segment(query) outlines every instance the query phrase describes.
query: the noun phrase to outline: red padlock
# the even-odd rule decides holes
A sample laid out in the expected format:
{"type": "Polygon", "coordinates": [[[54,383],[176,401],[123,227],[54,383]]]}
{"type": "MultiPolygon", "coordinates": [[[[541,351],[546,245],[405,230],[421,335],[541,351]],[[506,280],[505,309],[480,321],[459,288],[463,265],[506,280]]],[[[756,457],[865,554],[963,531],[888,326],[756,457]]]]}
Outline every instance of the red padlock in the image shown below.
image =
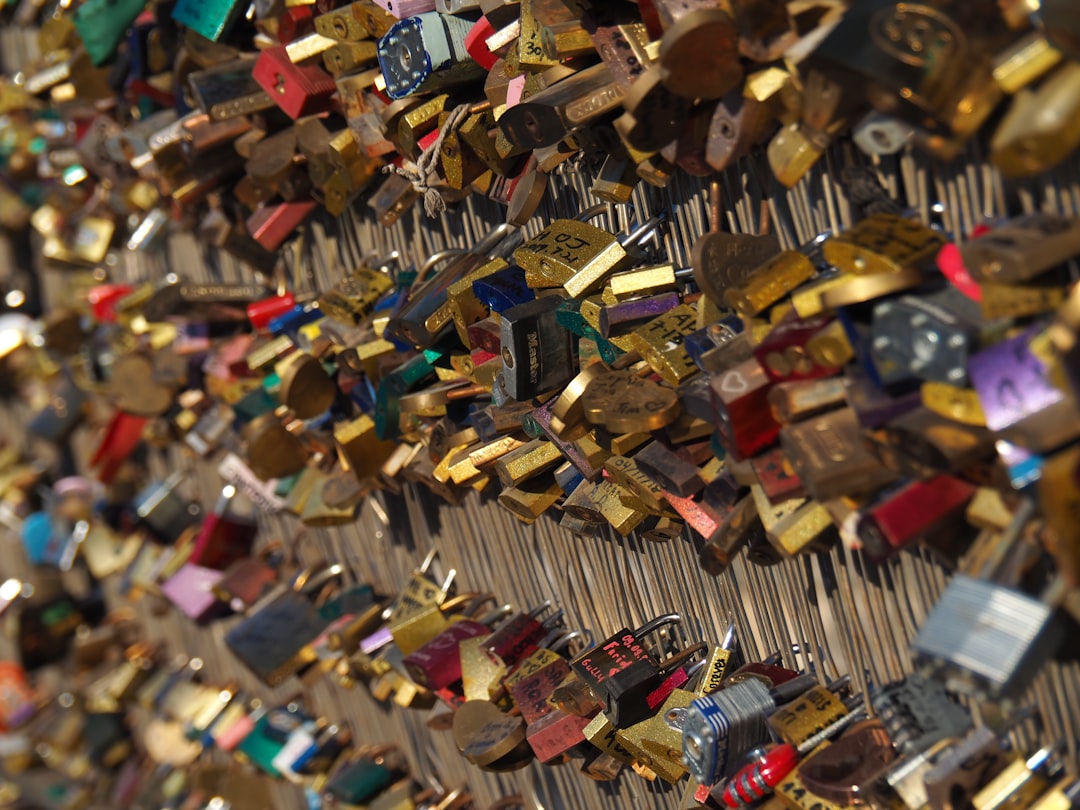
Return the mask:
{"type": "Polygon", "coordinates": [[[454,623],[444,631],[404,658],[404,666],[415,682],[432,690],[442,690],[460,680],[462,676],[461,659],[459,653],[459,644],[466,639],[489,634],[492,629],[479,621],[463,620],[454,623]]]}
{"type": "Polygon", "coordinates": [[[858,521],[856,532],[864,551],[871,560],[880,562],[906,546],[943,531],[950,534],[953,528],[961,530],[967,505],[977,490],[971,483],[949,475],[940,475],[925,481],[915,481],[889,494],[882,500],[870,506],[858,521]]]}
{"type": "Polygon", "coordinates": [[[275,205],[261,206],[250,215],[245,223],[250,236],[267,250],[276,251],[281,245],[316,209],[317,203],[312,200],[299,200],[275,205]]]}
{"type": "Polygon", "coordinates": [[[476,22],[465,37],[465,48],[474,61],[489,72],[498,61],[499,57],[491,51],[487,44],[487,40],[497,32],[486,16],[481,16],[476,22]]]}
{"type": "Polygon", "coordinates": [[[780,426],[773,416],[768,400],[768,394],[773,384],[757,360],[751,358],[712,378],[710,384],[715,422],[721,440],[728,451],[737,462],[750,457],[773,444],[779,435],[780,426]]]}
{"type": "Polygon", "coordinates": [[[555,709],[526,728],[527,741],[539,760],[546,763],[551,762],[585,741],[583,730],[591,721],[592,717],[580,717],[555,709]]]}
{"type": "Polygon", "coordinates": [[[332,98],[337,91],[337,86],[333,78],[319,67],[312,65],[296,65],[290,60],[285,45],[264,49],[257,59],[252,71],[253,78],[284,112],[293,119],[330,111],[332,98]]]}
{"type": "Polygon", "coordinates": [[[253,328],[257,330],[265,329],[273,319],[292,311],[296,302],[295,297],[290,291],[283,295],[267,298],[248,305],[246,309],[247,316],[253,328]]]}

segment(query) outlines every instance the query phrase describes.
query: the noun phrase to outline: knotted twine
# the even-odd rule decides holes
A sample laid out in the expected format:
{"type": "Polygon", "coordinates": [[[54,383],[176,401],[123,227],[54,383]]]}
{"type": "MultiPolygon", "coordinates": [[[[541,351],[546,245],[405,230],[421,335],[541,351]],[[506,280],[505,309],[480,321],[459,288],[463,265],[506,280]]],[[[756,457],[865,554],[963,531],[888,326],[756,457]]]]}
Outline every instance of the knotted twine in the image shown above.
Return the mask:
{"type": "Polygon", "coordinates": [[[469,116],[470,104],[464,103],[455,107],[442,127],[435,141],[424,150],[415,163],[405,163],[401,166],[388,165],[383,168],[383,173],[395,173],[409,180],[418,193],[423,195],[426,214],[430,218],[434,218],[446,211],[446,204],[440,192],[431,185],[439,179],[436,167],[445,139],[455,133],[469,116]]]}

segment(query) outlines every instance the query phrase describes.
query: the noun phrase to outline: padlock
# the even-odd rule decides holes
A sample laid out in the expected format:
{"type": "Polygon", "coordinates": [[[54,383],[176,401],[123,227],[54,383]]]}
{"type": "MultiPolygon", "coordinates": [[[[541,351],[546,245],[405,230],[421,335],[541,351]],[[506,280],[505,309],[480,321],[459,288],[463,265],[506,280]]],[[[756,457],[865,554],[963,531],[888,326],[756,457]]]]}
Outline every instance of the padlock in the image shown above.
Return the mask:
{"type": "Polygon", "coordinates": [[[639,469],[663,489],[674,492],[681,497],[688,497],[694,495],[704,487],[705,483],[701,477],[699,468],[660,443],[655,441],[648,444],[634,455],[634,462],[639,469]]]}
{"type": "Polygon", "coordinates": [[[499,384],[509,397],[522,401],[564,386],[574,374],[574,362],[572,336],[556,322],[556,311],[562,300],[557,296],[545,296],[507,309],[501,315],[501,354],[503,365],[499,384]]]}
{"type": "Polygon", "coordinates": [[[455,713],[453,723],[453,734],[455,743],[464,756],[476,765],[489,770],[502,770],[520,768],[532,758],[532,752],[526,741],[525,726],[520,717],[511,717],[504,714],[493,704],[486,701],[474,700],[465,702],[455,713]]]}
{"type": "Polygon", "coordinates": [[[942,292],[918,297],[906,294],[875,305],[871,335],[873,361],[884,385],[888,385],[913,376],[920,379],[959,385],[965,384],[968,357],[977,340],[980,320],[977,305],[957,290],[948,288],[942,292]]]}
{"type": "Polygon", "coordinates": [[[58,444],[65,441],[82,420],[90,398],[75,382],[69,375],[62,375],[48,402],[27,424],[28,433],[58,444]]]}
{"type": "Polygon", "coordinates": [[[728,289],[725,295],[726,302],[735,308],[746,322],[775,303],[798,286],[812,277],[814,273],[814,266],[806,255],[798,251],[789,250],[782,253],[754,270],[742,285],[728,289]]]}
{"type": "Polygon", "coordinates": [[[392,279],[386,274],[362,265],[344,279],[320,295],[318,299],[320,310],[329,317],[346,325],[357,326],[372,313],[379,299],[393,287],[392,279]]]}
{"type": "Polygon", "coordinates": [[[626,751],[632,754],[635,762],[646,767],[666,782],[674,784],[684,776],[687,770],[682,761],[681,741],[682,737],[681,724],[683,715],[696,696],[694,692],[679,688],[672,691],[653,716],[625,728],[619,728],[616,732],[616,739],[626,751]]]}
{"type": "Polygon", "coordinates": [[[942,473],[954,473],[975,468],[992,460],[994,456],[994,444],[991,432],[979,427],[959,424],[924,408],[915,408],[881,428],[864,435],[872,450],[887,467],[908,476],[925,480],[942,473]]]}
{"type": "Polygon", "coordinates": [[[835,729],[848,720],[848,716],[862,700],[860,696],[841,698],[836,694],[839,684],[830,684],[828,688],[821,686],[812,687],[796,700],[781,707],[767,718],[769,726],[782,742],[801,750],[826,730],[835,729]]]}
{"type": "Polygon", "coordinates": [[[316,653],[307,645],[320,634],[334,617],[326,618],[308,598],[312,588],[324,586],[328,581],[341,576],[343,570],[340,565],[329,565],[317,571],[309,569],[303,572],[289,585],[282,586],[263,599],[246,619],[233,627],[226,634],[226,644],[248,668],[267,684],[276,685],[292,674],[315,661],[316,653]]]}
{"type": "Polygon", "coordinates": [[[512,246],[516,237],[516,229],[505,225],[495,229],[475,245],[471,251],[462,255],[453,252],[434,254],[421,270],[425,271],[450,258],[449,263],[413,291],[407,304],[392,317],[386,328],[385,337],[398,339],[415,345],[430,346],[449,328],[452,320],[452,312],[447,302],[448,288],[512,246]]]}
{"type": "Polygon", "coordinates": [[[973,795],[981,787],[987,784],[1007,767],[1010,761],[1002,745],[1001,738],[990,728],[983,726],[975,729],[939,754],[923,776],[924,792],[928,805],[935,810],[944,810],[955,805],[955,797],[959,795],[973,795]]]}
{"type": "Polygon", "coordinates": [[[573,289],[566,288],[576,298],[597,286],[605,275],[616,270],[626,256],[626,251],[615,236],[586,222],[571,220],[555,220],[551,225],[514,251],[514,261],[525,271],[527,283],[533,287],[551,287],[572,285],[573,289]]]}
{"type": "Polygon", "coordinates": [[[455,574],[452,570],[441,587],[422,577],[415,577],[401,594],[387,625],[387,632],[404,656],[416,650],[447,627],[448,622],[443,613],[443,608],[450,610],[466,603],[468,599],[463,595],[447,600],[447,593],[455,574]]]}
{"type": "Polygon", "coordinates": [[[1001,93],[992,78],[992,55],[1010,39],[1000,15],[984,15],[961,3],[944,3],[931,14],[886,2],[866,5],[856,16],[846,16],[815,49],[809,62],[836,77],[848,92],[856,93],[885,114],[897,115],[917,125],[939,132],[968,136],[975,131],[995,107],[1001,93]],[[926,53],[942,51],[931,63],[926,53]]]}
{"type": "Polygon", "coordinates": [[[993,582],[958,574],[950,583],[912,643],[913,652],[926,672],[944,680],[947,688],[969,695],[997,698],[1011,694],[1029,682],[1028,678],[1061,644],[1064,632],[1059,618],[1050,606],[1025,594],[993,582]]]}
{"type": "Polygon", "coordinates": [[[665,675],[688,657],[704,649],[704,645],[693,645],[671,659],[658,662],[641,643],[641,638],[667,625],[682,621],[678,614],[666,614],[633,631],[624,629],[593,649],[581,654],[571,662],[572,669],[604,700],[606,717],[616,726],[630,725],[646,718],[650,711],[645,699],[659,684],[665,675]]]}
{"type": "Polygon", "coordinates": [[[714,417],[718,433],[726,448],[736,460],[748,458],[773,443],[781,430],[768,405],[768,397],[771,384],[757,360],[751,358],[710,379],[714,417]]]}
{"type": "Polygon", "coordinates": [[[714,784],[724,776],[733,774],[739,767],[740,760],[749,750],[768,741],[767,717],[780,705],[798,697],[814,684],[814,679],[802,676],[788,677],[788,671],[778,672],[779,667],[757,666],[775,675],[776,681],[744,667],[729,677],[726,685],[714,693],[698,698],[691,703],[683,720],[682,735],[683,760],[693,777],[703,784],[714,784]]]}
{"type": "Polygon", "coordinates": [[[832,322],[829,318],[820,316],[803,319],[789,316],[780,321],[754,349],[754,355],[772,380],[778,381],[816,378],[834,373],[843,362],[821,363],[822,359],[830,360],[812,349],[819,335],[825,334],[832,322]]]}
{"type": "Polygon", "coordinates": [[[302,470],[308,459],[308,454],[300,438],[288,429],[276,413],[271,412],[262,414],[247,424],[242,431],[246,445],[246,455],[251,470],[257,478],[267,481],[287,476],[302,470]]]}
{"type": "Polygon", "coordinates": [[[1080,252],[1080,244],[1077,239],[1080,234],[1075,220],[1045,213],[1031,213],[1011,220],[965,243],[960,250],[964,265],[977,281],[1012,283],[1026,281],[1036,277],[1080,252]]]}
{"type": "Polygon", "coordinates": [[[884,725],[894,746],[903,755],[911,755],[927,751],[942,741],[959,738],[971,728],[972,720],[968,711],[951,699],[941,684],[914,673],[901,681],[886,685],[870,699],[875,713],[884,725]]]}
{"type": "Polygon", "coordinates": [[[1009,337],[971,356],[968,363],[968,374],[977,393],[986,417],[986,426],[992,431],[1001,431],[1061,401],[1064,394],[1048,380],[1043,363],[1031,352],[1030,344],[1037,332],[1037,327],[1033,327],[1013,337],[1009,337]]]}
{"type": "Polygon", "coordinates": [[[910,483],[892,491],[887,491],[872,504],[859,512],[855,532],[864,551],[871,560],[882,561],[897,550],[919,541],[929,541],[933,546],[935,540],[963,535],[965,510],[975,493],[975,488],[969,483],[953,476],[939,475],[924,481],[910,483]]]}
{"type": "Polygon", "coordinates": [[[862,276],[901,272],[904,268],[915,267],[933,259],[946,241],[942,235],[914,220],[892,214],[881,213],[867,218],[854,227],[832,236],[825,241],[822,247],[824,258],[832,265],[846,272],[862,276]]]}
{"type": "Polygon", "coordinates": [[[216,42],[226,35],[242,10],[240,4],[226,0],[222,2],[206,3],[196,0],[185,0],[174,8],[172,12],[173,19],[207,39],[216,42]]]}
{"type": "Polygon", "coordinates": [[[251,733],[255,726],[268,710],[258,698],[249,701],[243,699],[233,701],[230,706],[214,724],[210,729],[209,734],[215,745],[223,751],[232,752],[251,733]]]}
{"type": "Polygon", "coordinates": [[[557,625],[562,617],[562,610],[541,621],[538,614],[549,606],[545,605],[527,613],[521,613],[505,621],[488,637],[470,639],[460,646],[463,672],[463,687],[466,699],[476,699],[499,700],[506,694],[508,673],[515,671],[519,664],[540,646],[544,646],[562,632],[557,625]]]}
{"type": "Polygon", "coordinates": [[[212,729],[235,702],[243,702],[235,682],[231,682],[219,689],[214,689],[210,699],[184,723],[184,737],[190,741],[206,744],[209,740],[209,735],[212,729]]]}
{"type": "Polygon", "coordinates": [[[851,408],[841,408],[796,424],[786,426],[780,430],[781,445],[797,476],[811,496],[822,502],[844,495],[855,495],[872,492],[892,482],[895,478],[895,473],[882,465],[864,445],[856,415],[851,408]]]}
{"type": "Polygon", "coordinates": [[[186,476],[181,472],[176,472],[163,481],[144,488],[134,499],[133,504],[138,520],[164,543],[175,543],[189,530],[196,525],[201,514],[201,507],[195,502],[184,499],[177,490],[186,476]]]}
{"type": "Polygon", "coordinates": [[[373,0],[375,5],[386,10],[392,16],[401,19],[435,11],[436,5],[435,0],[390,0],[373,0]]]}
{"type": "Polygon", "coordinates": [[[234,749],[235,755],[244,762],[249,762],[261,771],[274,778],[279,778],[283,775],[274,762],[285,747],[293,733],[301,729],[313,728],[315,720],[299,701],[290,701],[284,705],[272,707],[260,707],[253,715],[249,732],[241,739],[234,749]]]}
{"type": "MultiPolygon", "coordinates": [[[[462,679],[463,661],[458,649],[467,639],[490,636],[492,629],[488,623],[479,619],[462,618],[451,623],[442,631],[413,651],[404,656],[404,668],[415,682],[434,691],[446,689],[462,679]]],[[[502,611],[495,611],[487,620],[493,622],[502,617],[502,611]]]]}
{"type": "Polygon", "coordinates": [[[484,70],[473,61],[465,46],[465,39],[471,26],[469,22],[460,18],[431,11],[401,19],[379,40],[378,58],[386,84],[386,93],[393,99],[400,99],[418,92],[435,90],[469,82],[483,76],[484,70]]]}
{"type": "Polygon", "coordinates": [[[331,96],[338,90],[331,76],[317,66],[294,64],[290,58],[285,46],[276,46],[263,51],[257,59],[252,71],[253,77],[263,89],[290,118],[295,119],[327,110],[331,96]]]}
{"type": "Polygon", "coordinates": [[[630,345],[642,354],[654,371],[668,384],[677,386],[698,372],[698,368],[691,358],[684,343],[685,339],[696,328],[696,315],[687,305],[680,305],[635,330],[630,337],[630,345]]]}
{"type": "Polygon", "coordinates": [[[1080,79],[1076,64],[1068,63],[1057,69],[1034,90],[1023,89],[1016,94],[1005,116],[994,133],[991,143],[991,159],[1006,176],[1013,177],[1032,175],[1055,166],[1080,143],[1080,133],[1070,126],[1075,117],[1071,110],[1076,98],[1072,89],[1080,79]]]}
{"type": "Polygon", "coordinates": [[[557,650],[566,645],[578,634],[555,629],[545,638],[540,640],[538,647],[530,654],[522,659],[507,675],[504,680],[505,689],[527,723],[531,725],[557,708],[551,699],[557,689],[571,673],[569,663],[557,650]]]}
{"type": "Polygon", "coordinates": [[[1048,766],[1053,752],[1053,748],[1043,748],[1027,759],[1017,758],[972,797],[971,801],[976,810],[997,810],[1006,806],[1029,805],[1049,787],[1048,766]]]}
{"type": "Polygon", "coordinates": [[[782,127],[769,142],[766,152],[769,164],[777,179],[789,188],[794,186],[822,156],[838,131],[846,126],[848,114],[853,105],[854,98],[845,95],[840,84],[820,70],[811,69],[807,72],[802,89],[801,120],[794,120],[782,127]]]}
{"type": "Polygon", "coordinates": [[[212,589],[222,578],[223,572],[217,569],[195,564],[189,560],[182,565],[177,572],[162,583],[161,592],[178,609],[194,621],[204,623],[227,612],[228,606],[218,600],[212,589]]]}
{"type": "Polygon", "coordinates": [[[188,562],[223,571],[236,562],[250,554],[257,530],[255,521],[229,514],[229,506],[237,491],[231,484],[225,486],[212,512],[204,520],[188,562]]]}

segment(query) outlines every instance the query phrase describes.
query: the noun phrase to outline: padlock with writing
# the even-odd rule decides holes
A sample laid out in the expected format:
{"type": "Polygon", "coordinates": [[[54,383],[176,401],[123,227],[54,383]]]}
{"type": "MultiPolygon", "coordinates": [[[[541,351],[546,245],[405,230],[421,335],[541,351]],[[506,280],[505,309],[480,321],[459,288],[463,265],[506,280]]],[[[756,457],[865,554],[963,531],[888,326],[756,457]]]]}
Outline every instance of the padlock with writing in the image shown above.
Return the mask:
{"type": "MultiPolygon", "coordinates": [[[[583,653],[571,662],[572,669],[604,699],[605,713],[615,726],[628,725],[646,718],[652,712],[645,698],[658,686],[670,669],[682,663],[682,656],[677,656],[669,661],[659,661],[642,643],[641,638],[670,624],[681,622],[679,614],[667,614],[653,620],[634,631],[624,629],[593,649],[583,653]]],[[[687,649],[697,653],[697,647],[687,649]]]]}
{"type": "Polygon", "coordinates": [[[572,335],[556,321],[556,312],[561,302],[561,297],[552,295],[539,298],[504,310],[501,319],[501,354],[503,365],[499,383],[509,397],[522,401],[564,386],[574,374],[572,335]]]}
{"type": "Polygon", "coordinates": [[[960,247],[960,254],[969,273],[978,281],[1008,283],[1015,283],[1033,279],[1080,252],[1080,231],[1075,220],[1046,213],[1032,213],[1011,220],[971,240],[960,247]]]}
{"type": "Polygon", "coordinates": [[[525,657],[509,672],[504,680],[506,691],[528,724],[532,724],[553,711],[557,707],[549,699],[571,673],[569,662],[558,650],[567,645],[578,634],[565,632],[556,629],[543,639],[532,653],[525,657]]]}
{"type": "Polygon", "coordinates": [[[796,424],[786,426],[780,430],[781,445],[796,474],[808,492],[818,501],[827,501],[843,495],[856,495],[877,490],[895,479],[895,473],[882,465],[864,445],[856,415],[851,408],[841,408],[796,424]]]}

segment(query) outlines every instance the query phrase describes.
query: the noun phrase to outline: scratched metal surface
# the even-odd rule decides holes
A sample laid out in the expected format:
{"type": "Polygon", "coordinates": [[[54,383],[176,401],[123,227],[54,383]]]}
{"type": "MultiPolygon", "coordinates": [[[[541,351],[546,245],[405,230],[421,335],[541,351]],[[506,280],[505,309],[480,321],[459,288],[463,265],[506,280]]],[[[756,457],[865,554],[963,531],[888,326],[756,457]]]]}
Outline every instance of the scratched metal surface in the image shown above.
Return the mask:
{"type": "MultiPolygon", "coordinates": [[[[599,539],[576,539],[547,517],[528,527],[520,524],[490,499],[471,492],[457,508],[410,486],[402,496],[379,494],[362,507],[355,525],[333,530],[303,530],[292,518],[260,516],[263,543],[275,538],[297,543],[303,560],[326,557],[345,562],[354,578],[394,592],[431,547],[438,548],[441,569],[456,568],[461,590],[490,590],[518,608],[551,599],[565,610],[568,626],[590,628],[599,636],[675,609],[685,617],[681,638],[717,640],[734,616],[744,655],[751,661],[779,650],[787,666],[814,669],[823,681],[850,672],[857,688],[894,679],[910,671],[908,644],[946,583],[948,574],[921,551],[908,552],[878,568],[842,548],[768,568],[750,566],[741,554],[724,575],[713,579],[700,571],[692,543],[687,538],[661,544],[609,534],[599,539]]],[[[761,227],[763,206],[784,247],[802,244],[821,232],[851,222],[851,207],[837,179],[839,167],[858,164],[872,168],[893,197],[928,220],[933,215],[960,238],[982,218],[1040,208],[1076,216],[1080,201],[1076,162],[1037,182],[1006,188],[973,147],[966,159],[947,165],[905,155],[873,162],[849,145],[840,144],[794,190],[764,183],[766,168],[747,159],[722,177],[726,228],[753,233],[761,227]]],[[[379,706],[361,688],[349,691],[322,682],[309,692],[317,709],[348,722],[361,742],[400,742],[419,778],[451,787],[467,783],[483,807],[501,796],[522,792],[539,808],[678,808],[684,801],[685,782],[674,788],[647,783],[629,771],[615,783],[593,783],[571,766],[538,767],[496,777],[465,764],[448,733],[428,730],[426,714],[379,706]]],[[[430,223],[417,208],[393,228],[379,227],[360,203],[339,220],[311,223],[285,256],[297,289],[320,289],[333,282],[365,256],[396,251],[415,262],[438,249],[471,245],[500,218],[496,206],[471,200],[430,223]]],[[[616,229],[665,211],[668,225],[657,247],[681,267],[689,262],[689,246],[706,228],[707,191],[700,180],[681,176],[666,191],[640,185],[631,206],[609,209],[609,225],[616,229]]],[[[171,271],[195,280],[250,281],[249,269],[178,232],[155,256],[116,253],[109,272],[115,280],[156,279],[171,271]]],[[[1052,665],[1039,675],[1025,701],[1036,705],[1043,726],[1030,722],[1017,729],[1018,741],[1063,740],[1067,759],[1075,764],[1080,733],[1080,667],[1052,665]]],[[[176,613],[155,616],[148,602],[139,605],[151,632],[176,652],[203,657],[210,679],[231,680],[271,697],[233,659],[222,641],[231,620],[200,631],[176,613]]],[[[573,215],[593,202],[587,189],[590,166],[567,164],[552,179],[548,197],[525,231],[531,236],[553,217],[573,215]]],[[[175,451],[152,453],[151,466],[157,476],[179,468],[189,473],[184,486],[209,507],[220,487],[211,465],[175,451]]],[[[8,440],[23,441],[24,410],[7,407],[0,423],[8,440]]],[[[18,572],[17,540],[5,530],[0,575],[18,572]]],[[[80,429],[75,444],[78,458],[85,459],[100,434],[101,422],[80,429]]],[[[70,286],[65,271],[43,270],[47,289],[60,298],[70,286]]],[[[279,808],[303,808],[300,792],[284,784],[275,791],[279,808]]],[[[272,695],[285,698],[298,689],[294,681],[272,695]]]]}

